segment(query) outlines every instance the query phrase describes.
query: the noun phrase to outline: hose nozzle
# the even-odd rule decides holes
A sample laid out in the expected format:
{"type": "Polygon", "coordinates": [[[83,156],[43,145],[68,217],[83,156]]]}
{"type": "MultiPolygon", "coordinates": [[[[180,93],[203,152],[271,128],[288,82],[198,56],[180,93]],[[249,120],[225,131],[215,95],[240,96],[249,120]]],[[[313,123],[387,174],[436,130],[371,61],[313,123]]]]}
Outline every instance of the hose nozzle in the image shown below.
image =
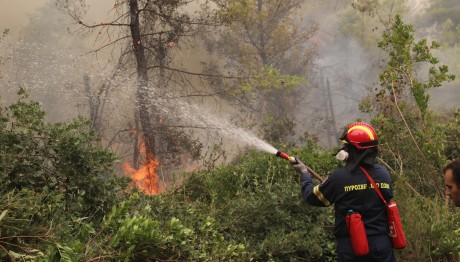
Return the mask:
{"type": "Polygon", "coordinates": [[[287,154],[281,151],[277,151],[276,156],[280,157],[289,161],[294,164],[299,161],[297,159],[297,158],[290,156],[287,154]]]}
{"type": "MultiPolygon", "coordinates": [[[[291,164],[298,164],[299,162],[299,160],[297,158],[290,156],[287,154],[281,151],[277,151],[276,156],[287,160],[290,161],[291,164]]],[[[317,179],[322,183],[323,181],[323,179],[315,172],[310,168],[307,165],[307,170],[317,179]]]]}

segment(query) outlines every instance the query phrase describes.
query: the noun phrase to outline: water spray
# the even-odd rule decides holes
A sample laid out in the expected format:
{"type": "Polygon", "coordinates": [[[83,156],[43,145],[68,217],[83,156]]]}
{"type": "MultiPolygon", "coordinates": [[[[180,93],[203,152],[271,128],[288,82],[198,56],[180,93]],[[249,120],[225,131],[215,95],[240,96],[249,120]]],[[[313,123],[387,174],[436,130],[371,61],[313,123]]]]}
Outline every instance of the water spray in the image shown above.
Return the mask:
{"type": "MultiPolygon", "coordinates": [[[[280,157],[287,160],[292,164],[296,164],[299,163],[299,160],[295,157],[290,156],[287,154],[281,151],[277,151],[275,155],[278,157],[280,157]]],[[[307,165],[307,168],[308,172],[314,176],[318,181],[322,183],[323,182],[323,178],[320,176],[314,171],[309,167],[307,165]]]]}
{"type": "MultiPolygon", "coordinates": [[[[297,158],[290,156],[283,152],[278,150],[268,143],[264,141],[251,132],[236,126],[222,118],[218,118],[209,111],[205,110],[201,107],[178,100],[168,94],[163,94],[164,98],[159,98],[154,101],[157,108],[161,109],[165,115],[170,115],[173,113],[188,121],[191,123],[203,123],[204,126],[212,127],[221,135],[231,139],[236,142],[253,147],[257,149],[277,156],[287,160],[292,164],[298,163],[297,158]],[[171,101],[174,101],[174,112],[170,111],[170,107],[171,101]]],[[[318,174],[308,167],[306,170],[322,183],[323,180],[318,174]]]]}

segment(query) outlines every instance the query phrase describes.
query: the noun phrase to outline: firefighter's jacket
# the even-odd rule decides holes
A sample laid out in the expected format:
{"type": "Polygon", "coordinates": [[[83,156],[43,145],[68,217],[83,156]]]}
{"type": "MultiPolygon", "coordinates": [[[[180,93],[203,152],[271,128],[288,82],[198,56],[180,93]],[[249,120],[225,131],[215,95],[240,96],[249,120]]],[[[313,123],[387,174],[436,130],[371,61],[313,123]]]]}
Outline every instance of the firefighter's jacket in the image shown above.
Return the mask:
{"type": "MultiPolygon", "coordinates": [[[[304,173],[301,178],[302,186],[302,195],[305,201],[311,205],[323,207],[334,204],[335,208],[335,218],[334,235],[337,237],[348,237],[349,235],[346,225],[345,218],[348,210],[353,210],[359,212],[362,216],[368,236],[388,234],[389,230],[387,218],[386,206],[379,197],[364,173],[358,167],[351,173],[345,166],[334,171],[319,185],[314,185],[310,173],[304,173]]],[[[371,166],[363,166],[376,183],[387,203],[392,197],[392,182],[388,170],[384,167],[378,164],[371,166]]]]}

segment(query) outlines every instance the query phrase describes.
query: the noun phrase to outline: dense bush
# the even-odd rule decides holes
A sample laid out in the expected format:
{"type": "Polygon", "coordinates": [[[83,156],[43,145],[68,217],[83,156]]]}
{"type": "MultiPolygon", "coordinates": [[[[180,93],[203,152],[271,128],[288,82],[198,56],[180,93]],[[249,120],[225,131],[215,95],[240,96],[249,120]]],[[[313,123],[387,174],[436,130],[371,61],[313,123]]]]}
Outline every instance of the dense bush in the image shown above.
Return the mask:
{"type": "MultiPolygon", "coordinates": [[[[265,153],[249,151],[234,163],[218,167],[210,171],[198,171],[184,175],[184,182],[177,188],[156,196],[133,195],[127,200],[113,207],[111,212],[106,216],[100,228],[92,233],[92,241],[99,245],[86,245],[76,253],[85,254],[84,259],[95,259],[99,257],[137,261],[185,260],[190,261],[291,261],[299,260],[316,261],[333,261],[335,257],[334,243],[330,230],[333,224],[331,208],[322,209],[311,207],[301,201],[300,195],[299,178],[286,161],[265,153]]],[[[296,151],[304,157],[312,153],[312,147],[296,151]]],[[[322,163],[330,168],[338,162],[322,163]]]]}
{"type": "MultiPolygon", "coordinates": [[[[97,139],[86,121],[80,117],[68,123],[45,123],[44,118],[45,114],[39,103],[27,100],[27,93],[25,89],[20,89],[18,93],[19,99],[10,105],[0,109],[0,193],[0,201],[4,203],[12,203],[3,205],[1,210],[5,224],[2,223],[2,237],[7,237],[5,248],[1,250],[0,257],[5,256],[5,252],[17,252],[11,257],[40,252],[26,247],[36,244],[45,238],[52,238],[56,241],[67,241],[66,238],[72,238],[74,233],[73,222],[79,218],[86,218],[97,223],[117,200],[120,189],[127,187],[125,179],[115,178],[111,169],[115,159],[113,154],[96,145],[97,139]],[[19,223],[24,227],[15,226],[7,221],[19,223]],[[23,203],[15,200],[22,199],[23,203]],[[33,231],[28,232],[27,227],[33,231]]],[[[67,247],[56,244],[51,245],[56,248],[56,252],[62,253],[67,247]]]]}
{"type": "MultiPolygon", "coordinates": [[[[240,156],[236,163],[220,167],[209,172],[189,174],[182,187],[183,196],[187,199],[202,201],[211,206],[210,210],[220,223],[225,236],[231,239],[236,239],[245,245],[256,261],[286,261],[304,259],[308,261],[333,260],[335,255],[334,245],[330,229],[333,224],[332,217],[332,208],[323,209],[309,206],[301,201],[300,193],[299,176],[292,169],[289,163],[272,155],[261,152],[249,152],[240,156]]],[[[314,164],[328,170],[332,170],[338,163],[334,161],[322,161],[321,157],[314,157],[316,149],[311,145],[301,150],[292,151],[303,160],[307,161],[311,158],[316,158],[314,164]]],[[[330,156],[322,159],[332,159],[330,156]]]]}
{"type": "Polygon", "coordinates": [[[26,100],[28,94],[22,88],[19,93],[21,96],[18,101],[0,111],[1,122],[0,137],[0,188],[5,191],[20,189],[30,189],[37,192],[47,192],[51,194],[62,194],[65,204],[65,209],[84,216],[101,215],[114,203],[113,198],[108,196],[120,189],[113,177],[111,166],[116,158],[113,154],[96,145],[97,138],[89,128],[88,122],[82,118],[78,118],[68,123],[57,123],[51,124],[44,121],[45,114],[39,103],[26,100]]]}

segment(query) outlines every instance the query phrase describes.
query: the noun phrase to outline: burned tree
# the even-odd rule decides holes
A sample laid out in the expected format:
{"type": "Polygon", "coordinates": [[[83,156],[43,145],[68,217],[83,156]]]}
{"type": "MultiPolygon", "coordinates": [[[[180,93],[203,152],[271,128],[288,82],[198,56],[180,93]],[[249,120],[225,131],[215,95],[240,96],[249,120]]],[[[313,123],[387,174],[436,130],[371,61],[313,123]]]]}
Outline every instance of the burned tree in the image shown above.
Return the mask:
{"type": "Polygon", "coordinates": [[[57,4],[78,22],[82,33],[97,33],[97,40],[102,40],[99,45],[94,51],[96,53],[107,48],[120,47],[119,56],[120,67],[127,69],[134,68],[137,80],[135,96],[136,106],[134,118],[140,128],[139,132],[149,154],[153,155],[164,165],[180,163],[182,154],[186,154],[192,157],[199,157],[201,146],[197,140],[191,138],[190,133],[191,126],[179,125],[180,119],[174,117],[174,102],[168,101],[171,97],[189,97],[190,86],[187,82],[188,70],[178,67],[173,64],[175,52],[186,46],[188,40],[192,39],[197,32],[207,25],[204,19],[199,14],[193,15],[185,11],[190,2],[182,0],[167,1],[135,0],[115,0],[112,12],[117,15],[111,21],[95,24],[84,21],[83,14],[86,7],[84,0],[58,0],[57,4]]]}

